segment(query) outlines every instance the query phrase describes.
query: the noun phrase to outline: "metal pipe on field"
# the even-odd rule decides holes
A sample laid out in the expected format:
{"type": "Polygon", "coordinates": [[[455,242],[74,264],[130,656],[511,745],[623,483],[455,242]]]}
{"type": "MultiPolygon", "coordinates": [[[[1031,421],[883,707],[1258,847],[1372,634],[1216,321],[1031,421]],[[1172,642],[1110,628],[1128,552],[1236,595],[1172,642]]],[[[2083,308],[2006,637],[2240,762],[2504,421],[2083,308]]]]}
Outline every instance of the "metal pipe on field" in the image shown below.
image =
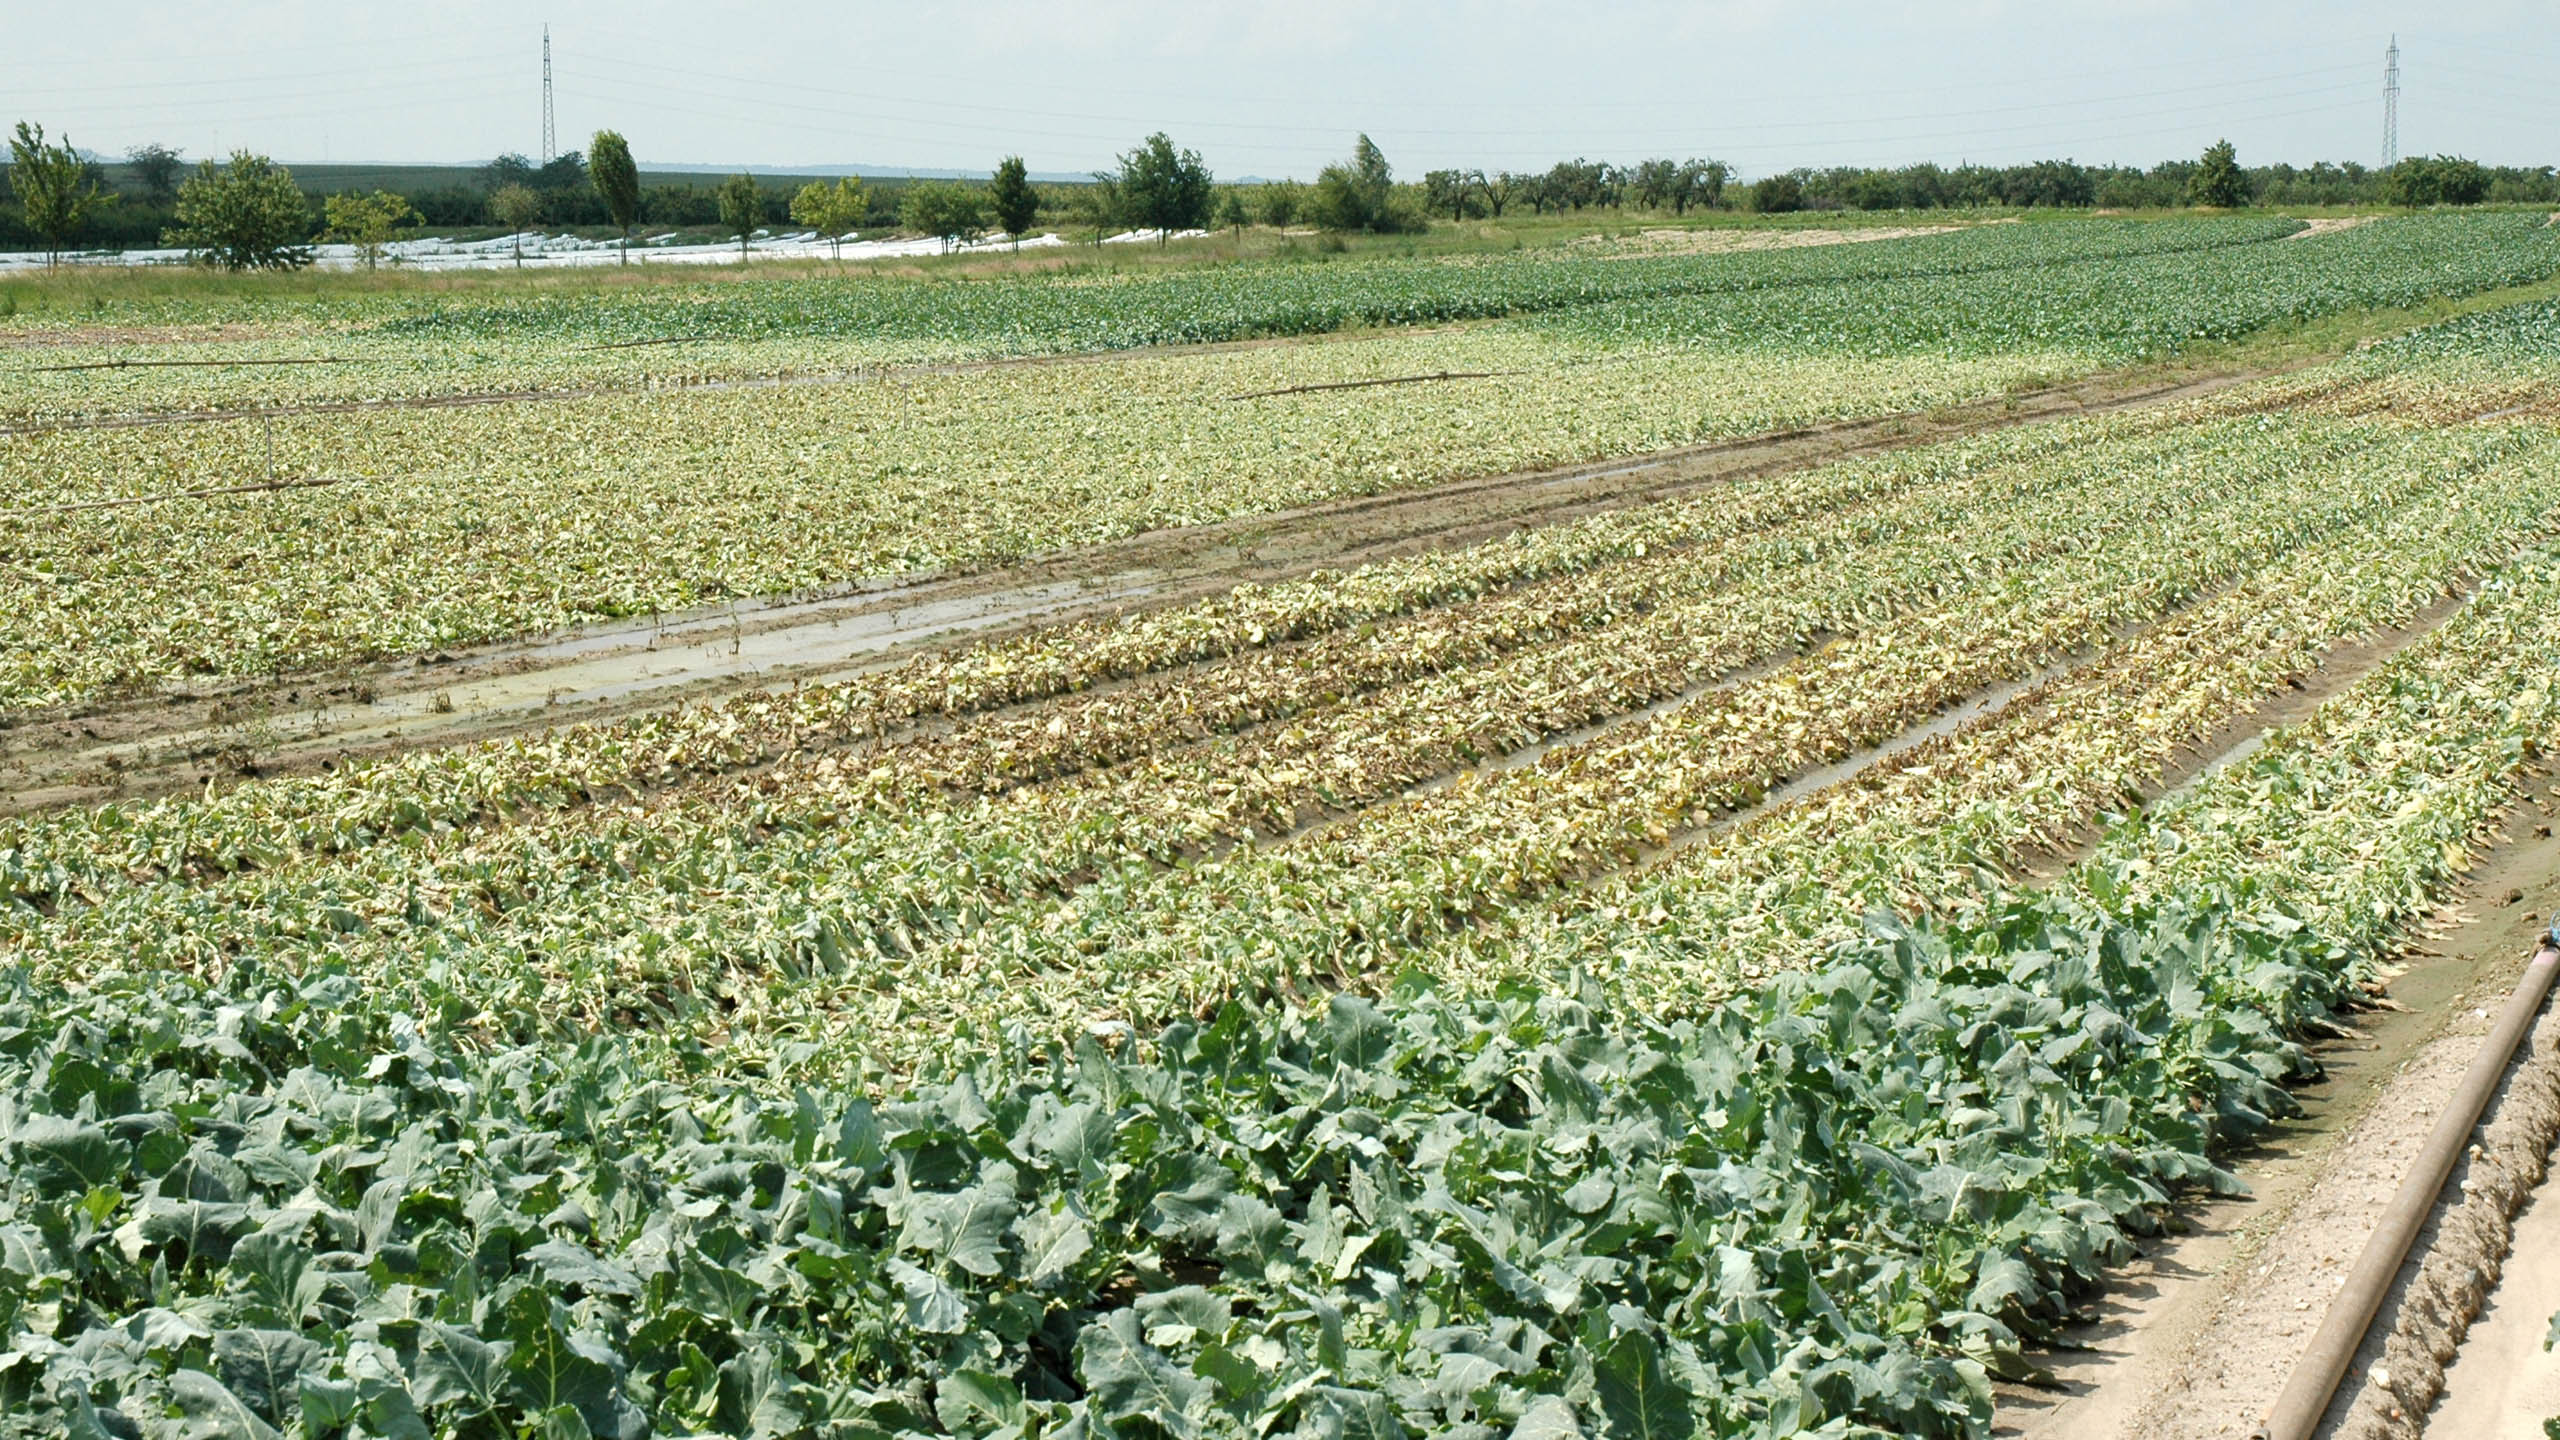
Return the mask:
{"type": "Polygon", "coordinates": [[[2311,1440],[2400,1269],[2514,1055],[2538,1015],[2560,969],[2560,949],[2547,937],[2511,994],[2482,1047],[2328,1311],[2320,1328],[2252,1440],[2311,1440]]]}

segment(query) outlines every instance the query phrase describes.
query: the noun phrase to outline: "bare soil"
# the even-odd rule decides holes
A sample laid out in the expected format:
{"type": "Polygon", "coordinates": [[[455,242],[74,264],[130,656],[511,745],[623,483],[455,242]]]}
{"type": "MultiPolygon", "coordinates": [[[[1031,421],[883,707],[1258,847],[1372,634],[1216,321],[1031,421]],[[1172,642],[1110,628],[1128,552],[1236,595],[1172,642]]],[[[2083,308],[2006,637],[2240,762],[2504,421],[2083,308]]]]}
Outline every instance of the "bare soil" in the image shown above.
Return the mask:
{"type": "Polygon", "coordinates": [[[2512,1247],[2500,1281],[2446,1373],[2444,1396],[2427,1418],[2426,1435],[2469,1440],[2544,1440],[2543,1420],[2560,1415],[2560,1356],[2544,1344],[2553,1316],[2560,1311],[2560,1188],[2546,1183],[2516,1219],[2512,1247]]]}
{"type": "Polygon", "coordinates": [[[830,592],[784,596],[325,674],[177,689],[78,710],[24,714],[0,722],[0,813],[204,788],[236,777],[319,768],[346,760],[629,714],[743,690],[821,682],[901,659],[922,649],[1200,598],[1237,586],[1474,542],[1512,531],[1837,459],[1982,431],[2202,396],[2270,372],[2240,370],[2098,379],[1944,411],[1834,424],[1604,463],[1487,477],[1203,526],[1164,530],[1046,555],[990,572],[898,576],[830,592]]]}
{"type": "Polygon", "coordinates": [[[2370,215],[2357,215],[2340,217],[2317,217],[2304,220],[2306,228],[2284,238],[2297,241],[2335,233],[2367,224],[2378,217],[2370,215]]]}
{"type": "Polygon", "coordinates": [[[1944,233],[1969,227],[1960,225],[1928,225],[1843,229],[1749,230],[1725,228],[1650,228],[1631,236],[1589,235],[1570,242],[1573,249],[1605,252],[1605,258],[1727,253],[1873,242],[1944,233]]]}

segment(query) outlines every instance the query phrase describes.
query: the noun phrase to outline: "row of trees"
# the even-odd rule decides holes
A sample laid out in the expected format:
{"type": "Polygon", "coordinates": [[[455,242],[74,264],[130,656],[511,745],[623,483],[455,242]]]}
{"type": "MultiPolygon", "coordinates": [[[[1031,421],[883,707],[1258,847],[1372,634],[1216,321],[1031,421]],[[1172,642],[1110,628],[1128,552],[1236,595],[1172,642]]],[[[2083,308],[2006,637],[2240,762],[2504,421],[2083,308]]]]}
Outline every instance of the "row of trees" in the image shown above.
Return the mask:
{"type": "Polygon", "coordinates": [[[2560,174],[2551,167],[2487,167],[2458,156],[2410,157],[2387,169],[2344,163],[2248,167],[2229,156],[2227,165],[2197,159],[2165,162],[2152,167],[2089,166],[2062,159],[2008,167],[1918,165],[1888,169],[1852,167],[1798,170],[1763,180],[1741,192],[1742,203],[1757,208],[1851,210],[2011,207],[2154,208],[2207,202],[2222,205],[2461,205],[2485,203],[2560,204],[2560,174]],[[2200,184],[2217,198],[2198,200],[2200,184]]]}
{"type": "Polygon", "coordinates": [[[1446,169],[1426,173],[1420,198],[1425,212],[1458,220],[1501,217],[1508,208],[1521,207],[1540,214],[1598,208],[1630,208],[1684,214],[1691,209],[1713,209],[1721,203],[1733,171],[1725,162],[1696,158],[1680,161],[1664,158],[1646,160],[1629,167],[1579,158],[1559,163],[1543,174],[1446,169]]]}
{"type": "MultiPolygon", "coordinates": [[[[1417,184],[1398,182],[1382,150],[1364,133],[1344,160],[1324,167],[1315,181],[1219,187],[1199,154],[1157,133],[1082,184],[1044,188],[1031,184],[1022,156],[1006,156],[987,182],[814,180],[791,192],[739,174],[712,185],[645,184],[621,135],[601,130],[588,146],[538,166],[521,155],[500,156],[466,184],[321,196],[317,237],[354,244],[370,264],[392,240],[421,226],[501,225],[517,233],[543,224],[614,228],[627,243],[637,223],[718,229],[740,237],[789,221],[838,239],[855,230],[903,229],[958,244],[994,231],[1021,237],[1045,214],[1098,240],[1116,227],[1172,233],[1253,223],[1387,234],[1420,230],[1434,219],[1498,219],[1521,207],[1539,214],[1608,209],[1684,214],[1694,209],[1794,210],[2385,203],[2411,206],[2560,202],[2560,176],[2551,168],[2486,167],[2458,156],[2412,157],[2384,171],[2353,164],[2243,168],[2226,141],[2197,159],[2141,168],[2045,161],[2016,166],[1797,169],[1738,186],[1721,160],[1655,158],[1627,166],[1576,158],[1537,173],[1434,169],[1417,184]]],[[[101,163],[22,121],[10,143],[12,211],[0,208],[0,244],[36,242],[55,255],[82,234],[183,246],[221,264],[305,264],[315,231],[311,202],[285,169],[246,151],[188,170],[178,152],[156,144],[128,151],[120,185],[111,185],[101,163]]]]}

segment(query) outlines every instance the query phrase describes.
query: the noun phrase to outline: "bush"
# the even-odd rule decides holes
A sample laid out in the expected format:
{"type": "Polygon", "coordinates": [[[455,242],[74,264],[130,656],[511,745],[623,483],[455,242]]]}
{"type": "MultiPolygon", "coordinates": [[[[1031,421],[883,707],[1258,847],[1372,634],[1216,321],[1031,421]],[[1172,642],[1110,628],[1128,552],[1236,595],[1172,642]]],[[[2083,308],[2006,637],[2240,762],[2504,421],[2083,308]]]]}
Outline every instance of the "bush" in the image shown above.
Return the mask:
{"type": "Polygon", "coordinates": [[[218,169],[209,158],[178,190],[174,225],[165,233],[164,244],[186,248],[197,262],[233,270],[301,268],[312,261],[310,206],[289,171],[263,156],[235,150],[228,169],[218,169]]]}
{"type": "Polygon", "coordinates": [[[2228,140],[2221,140],[2205,151],[2190,181],[2189,192],[2191,203],[2202,207],[2230,209],[2247,205],[2250,197],[2247,177],[2237,166],[2235,149],[2228,140]]]}
{"type": "Polygon", "coordinates": [[[1768,214],[1797,212],[1805,208],[1802,181],[1795,175],[1790,173],[1766,177],[1753,185],[1750,192],[1751,209],[1758,213],[1768,214]]]}
{"type": "Polygon", "coordinates": [[[2384,189],[2387,202],[2413,208],[2436,205],[2475,205],[2488,198],[2492,178],[2482,166],[2463,157],[2440,155],[2433,157],[2409,157],[2400,161],[2385,176],[2384,189]]]}
{"type": "Polygon", "coordinates": [[[1391,168],[1382,153],[1366,134],[1359,135],[1351,161],[1325,166],[1306,205],[1306,218],[1322,229],[1339,233],[1362,232],[1386,234],[1416,232],[1427,228],[1428,221],[1393,187],[1391,168]]]}

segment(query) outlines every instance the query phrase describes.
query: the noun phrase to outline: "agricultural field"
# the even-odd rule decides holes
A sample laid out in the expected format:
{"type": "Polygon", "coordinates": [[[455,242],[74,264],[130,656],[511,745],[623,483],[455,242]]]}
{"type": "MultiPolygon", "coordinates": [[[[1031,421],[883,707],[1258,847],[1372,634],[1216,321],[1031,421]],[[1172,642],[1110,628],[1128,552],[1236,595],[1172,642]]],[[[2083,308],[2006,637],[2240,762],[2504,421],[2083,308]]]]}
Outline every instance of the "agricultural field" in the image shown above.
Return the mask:
{"type": "Polygon", "coordinates": [[[201,677],[310,674],[611,616],[1023,558],[1154,529],[2014,394],[2320,321],[2532,291],[2311,364],[2161,400],[1765,469],[1500,534],[892,658],[848,677],[0,823],[0,1435],[490,1436],[1989,1435],[1997,1392],[2185,1197],[2236,1188],[2230,1153],[2292,1110],[2311,1035],[2387,970],[2560,735],[2560,229],[2496,216],[2396,218],[2296,241],[2290,220],[2092,221],[1722,255],[1375,261],[1112,282],[752,282],[444,306],[371,297],[283,316],[221,302],[122,316],[152,347],[31,323],[6,357],[0,710],[49,719],[201,677]],[[255,481],[271,472],[337,484],[106,505],[255,481]],[[32,370],[140,353],[226,365],[32,370]],[[530,388],[582,394],[463,405],[411,401],[530,388]]]}
{"type": "Polygon", "coordinates": [[[189,680],[286,675],[891,575],[986,568],[1057,548],[1478,475],[1635,455],[1667,447],[1977,401],[2316,316],[2530,284],[2560,273],[2560,233],[2527,216],[2397,220],[2296,242],[2291,221],[2253,219],[1998,226],[1864,245],[1683,257],[1308,265],[1280,277],[1229,269],[1106,284],[976,282],[896,289],[851,280],[807,294],[766,283],[678,289],[670,302],[499,303],[448,314],[381,313],[287,346],[374,357],[356,365],[238,370],[227,361],[286,343],[218,338],[142,352],[187,365],[58,372],[125,349],[22,345],[5,361],[21,424],[0,436],[0,601],[0,712],[91,703],[189,680]],[[899,362],[1322,331],[1381,326],[1326,343],[927,372],[899,362]],[[705,355],[686,345],[622,350],[604,374],[578,369],[574,345],[664,323],[675,308],[694,326],[744,337],[705,355]],[[372,405],[460,386],[501,393],[544,385],[596,392],[494,405],[372,405]],[[752,376],[867,367],[859,379],[739,387],[752,376]],[[385,355],[476,353],[486,369],[423,369],[385,355]],[[160,410],[231,418],[134,425],[160,410]],[[670,391],[659,368],[718,382],[670,391]]]}

